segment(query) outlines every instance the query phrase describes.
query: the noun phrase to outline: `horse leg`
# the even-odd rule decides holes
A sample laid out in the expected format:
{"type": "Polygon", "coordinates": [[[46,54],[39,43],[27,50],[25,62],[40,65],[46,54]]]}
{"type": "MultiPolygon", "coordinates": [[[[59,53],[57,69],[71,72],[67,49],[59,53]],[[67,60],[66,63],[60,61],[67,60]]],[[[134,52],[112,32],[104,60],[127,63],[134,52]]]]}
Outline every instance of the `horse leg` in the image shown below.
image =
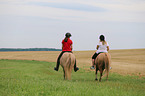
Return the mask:
{"type": "Polygon", "coordinates": [[[108,81],[108,73],[107,76],[106,81],[108,81]]]}
{"type": "Polygon", "coordinates": [[[65,80],[65,71],[63,66],[64,78],[65,80]]]}
{"type": "Polygon", "coordinates": [[[101,83],[103,71],[101,67],[100,70],[100,78],[99,80],[101,83]]]}
{"type": "Polygon", "coordinates": [[[68,80],[71,80],[71,69],[68,69],[68,80]]]}
{"type": "Polygon", "coordinates": [[[98,67],[96,65],[96,80],[95,78],[96,82],[98,80],[97,77],[98,67]]]}
{"type": "Polygon", "coordinates": [[[106,82],[107,80],[108,82],[108,77],[109,73],[107,72],[106,82]]]}
{"type": "Polygon", "coordinates": [[[68,71],[66,67],[64,69],[64,75],[65,75],[64,79],[67,80],[67,77],[68,71]]]}

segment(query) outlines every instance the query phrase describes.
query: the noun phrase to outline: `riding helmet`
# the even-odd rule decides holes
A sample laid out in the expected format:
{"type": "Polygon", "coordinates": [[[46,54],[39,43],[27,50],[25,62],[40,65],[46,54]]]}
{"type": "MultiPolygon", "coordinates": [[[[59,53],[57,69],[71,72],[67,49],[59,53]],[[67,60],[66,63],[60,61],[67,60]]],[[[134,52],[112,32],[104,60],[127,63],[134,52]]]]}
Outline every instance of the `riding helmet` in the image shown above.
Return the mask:
{"type": "Polygon", "coordinates": [[[106,40],[105,39],[104,35],[100,35],[100,40],[102,41],[106,40]]]}
{"type": "Polygon", "coordinates": [[[64,35],[67,37],[71,37],[72,35],[68,32],[64,35]]]}

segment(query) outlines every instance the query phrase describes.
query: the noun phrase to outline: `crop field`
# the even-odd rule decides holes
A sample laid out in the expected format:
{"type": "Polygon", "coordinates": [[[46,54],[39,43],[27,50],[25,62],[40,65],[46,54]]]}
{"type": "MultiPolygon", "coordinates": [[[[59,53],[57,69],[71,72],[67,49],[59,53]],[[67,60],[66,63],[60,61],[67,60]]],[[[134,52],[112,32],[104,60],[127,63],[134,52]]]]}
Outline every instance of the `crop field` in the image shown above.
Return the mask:
{"type": "MultiPolygon", "coordinates": [[[[145,96],[145,57],[145,49],[134,49],[130,50],[112,50],[110,51],[112,63],[111,64],[112,68],[110,73],[109,75],[109,79],[107,82],[105,77],[101,80],[103,82],[95,81],[95,72],[94,70],[90,70],[91,62],[91,57],[95,51],[74,51],[73,53],[75,54],[77,61],[77,66],[81,69],[77,72],[72,71],[72,80],[68,81],[64,80],[63,77],[63,72],[61,66],[58,72],[54,71],[53,68],[55,67],[57,58],[60,52],[59,51],[55,52],[51,51],[41,52],[42,51],[36,52],[0,52],[0,96],[97,96],[95,95],[104,96],[145,96]]],[[[99,73],[98,76],[99,78],[99,73]]]]}
{"type": "MultiPolygon", "coordinates": [[[[124,75],[137,75],[142,77],[143,75],[145,78],[145,49],[132,49],[128,50],[112,50],[108,52],[111,54],[111,61],[112,61],[111,65],[113,69],[110,71],[113,72],[118,73],[124,75]]],[[[0,59],[6,59],[23,60],[32,60],[43,61],[52,62],[56,62],[57,58],[60,53],[60,51],[35,51],[29,52],[30,51],[26,52],[0,52],[0,59]]],[[[91,65],[91,58],[95,51],[74,51],[73,53],[75,54],[77,61],[77,65],[82,68],[89,71],[91,69],[89,69],[91,65]]]]}

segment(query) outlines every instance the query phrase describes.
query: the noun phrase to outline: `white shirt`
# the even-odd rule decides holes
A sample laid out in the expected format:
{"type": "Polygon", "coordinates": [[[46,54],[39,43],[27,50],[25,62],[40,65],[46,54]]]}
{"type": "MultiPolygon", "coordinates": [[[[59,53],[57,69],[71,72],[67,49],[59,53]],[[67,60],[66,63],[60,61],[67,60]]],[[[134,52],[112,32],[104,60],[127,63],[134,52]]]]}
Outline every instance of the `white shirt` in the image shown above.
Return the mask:
{"type": "Polygon", "coordinates": [[[109,44],[108,43],[103,45],[102,42],[99,42],[98,46],[99,44],[99,46],[98,50],[96,52],[97,54],[101,52],[103,52],[107,53],[108,51],[107,50],[107,46],[109,46],[109,44]]]}

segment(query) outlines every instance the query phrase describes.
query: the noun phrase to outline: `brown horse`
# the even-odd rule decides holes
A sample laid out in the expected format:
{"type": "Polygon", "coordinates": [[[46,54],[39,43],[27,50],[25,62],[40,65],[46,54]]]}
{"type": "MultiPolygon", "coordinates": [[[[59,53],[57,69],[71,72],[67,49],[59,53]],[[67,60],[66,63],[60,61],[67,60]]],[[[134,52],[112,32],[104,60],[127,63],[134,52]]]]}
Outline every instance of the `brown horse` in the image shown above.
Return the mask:
{"type": "Polygon", "coordinates": [[[72,70],[74,67],[74,65],[76,61],[75,62],[75,58],[74,54],[67,52],[65,52],[62,56],[60,60],[60,63],[63,69],[64,73],[64,79],[67,80],[71,80],[71,74],[72,70]]]}
{"type": "Polygon", "coordinates": [[[94,80],[98,80],[97,77],[97,72],[99,69],[100,73],[100,77],[99,81],[100,81],[103,79],[101,78],[107,75],[107,79],[108,81],[108,77],[110,68],[110,62],[111,58],[110,60],[110,54],[108,53],[100,53],[95,60],[96,68],[96,79],[94,80]],[[104,75],[102,76],[104,70],[105,68],[105,72],[106,71],[104,75]]]}

